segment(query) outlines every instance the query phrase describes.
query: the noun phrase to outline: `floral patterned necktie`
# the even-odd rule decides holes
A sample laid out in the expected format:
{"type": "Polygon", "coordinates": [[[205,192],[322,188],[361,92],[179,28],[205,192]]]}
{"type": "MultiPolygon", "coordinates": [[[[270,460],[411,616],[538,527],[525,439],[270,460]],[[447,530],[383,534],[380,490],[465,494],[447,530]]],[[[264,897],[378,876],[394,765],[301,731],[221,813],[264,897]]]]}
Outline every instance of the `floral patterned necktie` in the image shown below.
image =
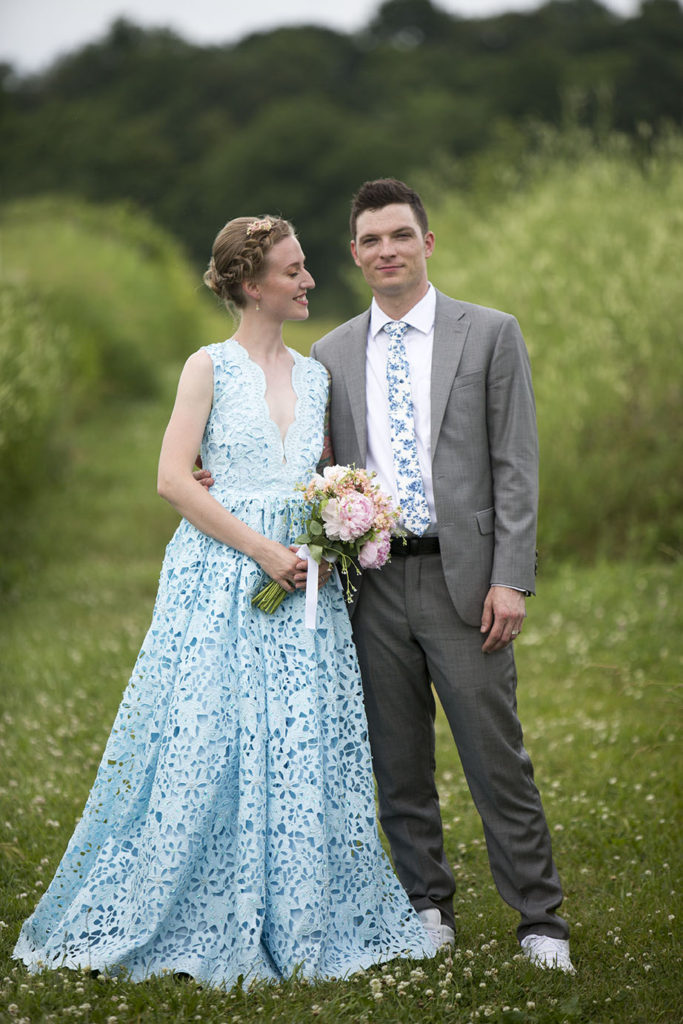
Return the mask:
{"type": "Polygon", "coordinates": [[[390,321],[382,328],[390,338],[386,370],[388,393],[391,442],[403,523],[412,533],[421,536],[430,524],[430,516],[419,465],[415,431],[409,369],[404,339],[408,324],[402,321],[390,321]]]}

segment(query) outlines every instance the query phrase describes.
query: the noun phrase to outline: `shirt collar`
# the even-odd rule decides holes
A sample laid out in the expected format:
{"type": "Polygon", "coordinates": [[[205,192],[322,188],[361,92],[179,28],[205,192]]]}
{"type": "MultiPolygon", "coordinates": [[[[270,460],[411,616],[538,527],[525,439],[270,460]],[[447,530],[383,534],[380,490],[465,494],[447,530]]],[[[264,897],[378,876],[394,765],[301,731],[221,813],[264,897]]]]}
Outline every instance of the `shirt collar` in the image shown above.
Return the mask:
{"type": "MultiPolygon", "coordinates": [[[[400,319],[411,327],[426,335],[432,331],[435,318],[436,294],[433,286],[429,284],[428,290],[421,300],[400,319]]],[[[370,318],[370,335],[374,339],[387,323],[393,322],[391,318],[381,309],[373,296],[371,305],[370,318]]]]}

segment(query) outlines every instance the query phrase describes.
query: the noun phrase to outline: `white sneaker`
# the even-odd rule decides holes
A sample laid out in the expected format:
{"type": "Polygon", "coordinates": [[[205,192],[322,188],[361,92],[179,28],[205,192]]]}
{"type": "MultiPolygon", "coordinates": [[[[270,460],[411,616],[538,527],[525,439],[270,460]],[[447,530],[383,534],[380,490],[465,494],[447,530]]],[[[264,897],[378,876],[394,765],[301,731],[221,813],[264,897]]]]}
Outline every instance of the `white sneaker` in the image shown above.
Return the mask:
{"type": "Polygon", "coordinates": [[[528,959],[534,964],[542,968],[558,969],[568,974],[576,974],[575,969],[570,959],[569,948],[569,941],[565,939],[560,939],[538,934],[529,934],[521,940],[521,946],[528,959]]]}
{"type": "Polygon", "coordinates": [[[418,911],[418,915],[422,923],[425,930],[436,948],[453,945],[455,941],[455,934],[454,929],[447,925],[442,923],[441,912],[436,908],[430,908],[418,911]]]}

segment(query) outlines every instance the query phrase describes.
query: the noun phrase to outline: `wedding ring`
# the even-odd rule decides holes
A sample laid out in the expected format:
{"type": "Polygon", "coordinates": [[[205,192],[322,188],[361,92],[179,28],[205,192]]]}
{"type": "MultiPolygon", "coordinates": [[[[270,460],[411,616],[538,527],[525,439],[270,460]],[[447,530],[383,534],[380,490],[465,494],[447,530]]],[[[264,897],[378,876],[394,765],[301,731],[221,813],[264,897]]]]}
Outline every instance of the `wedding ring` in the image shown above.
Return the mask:
{"type": "Polygon", "coordinates": [[[511,635],[512,635],[513,638],[517,637],[519,635],[519,631],[513,631],[511,635]]]}

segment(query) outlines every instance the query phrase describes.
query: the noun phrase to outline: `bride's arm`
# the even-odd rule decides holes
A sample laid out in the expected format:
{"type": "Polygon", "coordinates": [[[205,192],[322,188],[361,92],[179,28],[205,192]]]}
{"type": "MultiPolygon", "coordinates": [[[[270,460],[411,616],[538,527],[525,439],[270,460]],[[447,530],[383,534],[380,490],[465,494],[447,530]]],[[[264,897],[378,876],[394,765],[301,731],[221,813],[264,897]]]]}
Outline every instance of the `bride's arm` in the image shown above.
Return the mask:
{"type": "Polygon", "coordinates": [[[207,352],[199,351],[189,357],[181,374],[174,406],[163,440],[160,454],[157,485],[158,493],[199,530],[240,551],[257,561],[268,575],[289,591],[301,560],[285,546],[255,531],[225,509],[193,475],[194,464],[211,408],[213,396],[213,365],[207,352]]]}

